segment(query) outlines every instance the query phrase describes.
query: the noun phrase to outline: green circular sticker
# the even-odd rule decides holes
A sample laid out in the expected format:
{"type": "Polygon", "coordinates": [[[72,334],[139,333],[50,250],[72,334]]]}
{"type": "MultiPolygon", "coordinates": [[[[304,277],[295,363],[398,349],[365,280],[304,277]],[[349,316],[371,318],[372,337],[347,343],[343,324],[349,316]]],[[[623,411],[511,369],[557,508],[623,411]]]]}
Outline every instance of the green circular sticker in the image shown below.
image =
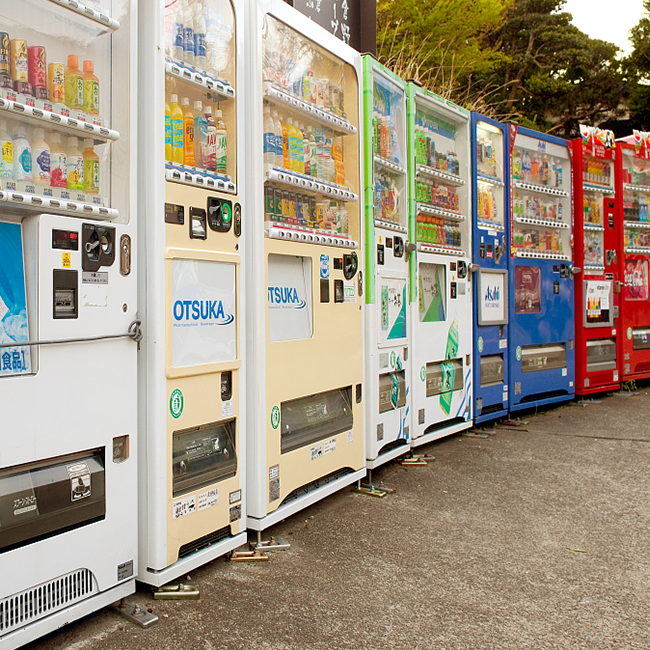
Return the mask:
{"type": "Polygon", "coordinates": [[[425,366],[422,366],[420,371],[420,375],[421,381],[425,381],[426,379],[426,370],[425,366]]]}
{"type": "Polygon", "coordinates": [[[627,336],[628,340],[631,340],[632,338],[632,328],[630,327],[628,327],[627,332],[627,336]]]}
{"type": "Polygon", "coordinates": [[[516,351],[516,357],[517,361],[521,361],[522,355],[522,350],[521,346],[517,346],[516,351]]]}
{"type": "Polygon", "coordinates": [[[272,409],[271,414],[271,424],[273,429],[277,429],[280,423],[280,411],[278,406],[274,406],[272,409]]]}
{"type": "Polygon", "coordinates": [[[479,353],[482,353],[484,348],[484,344],[483,337],[479,336],[478,339],[477,344],[478,342],[478,349],[479,353]]]}
{"type": "Polygon", "coordinates": [[[391,367],[395,367],[396,357],[395,351],[392,351],[390,357],[390,361],[391,367]]]}
{"type": "Polygon", "coordinates": [[[171,415],[174,419],[178,419],[182,415],[184,404],[184,400],[183,395],[181,389],[175,388],[171,393],[170,397],[169,406],[171,415]]]}

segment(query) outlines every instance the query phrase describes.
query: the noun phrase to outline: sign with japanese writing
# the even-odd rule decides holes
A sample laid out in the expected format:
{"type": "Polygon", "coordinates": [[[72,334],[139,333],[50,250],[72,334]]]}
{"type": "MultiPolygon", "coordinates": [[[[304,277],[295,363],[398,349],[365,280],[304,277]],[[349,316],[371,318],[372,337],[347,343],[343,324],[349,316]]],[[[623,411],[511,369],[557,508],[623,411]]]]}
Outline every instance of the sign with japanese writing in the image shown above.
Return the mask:
{"type": "Polygon", "coordinates": [[[350,46],[359,49],[360,45],[360,0],[293,0],[292,6],[350,46]]]}
{"type": "Polygon", "coordinates": [[[379,343],[405,338],[407,334],[406,308],[407,304],[406,279],[382,277],[379,280],[380,325],[379,332],[379,343]]]}

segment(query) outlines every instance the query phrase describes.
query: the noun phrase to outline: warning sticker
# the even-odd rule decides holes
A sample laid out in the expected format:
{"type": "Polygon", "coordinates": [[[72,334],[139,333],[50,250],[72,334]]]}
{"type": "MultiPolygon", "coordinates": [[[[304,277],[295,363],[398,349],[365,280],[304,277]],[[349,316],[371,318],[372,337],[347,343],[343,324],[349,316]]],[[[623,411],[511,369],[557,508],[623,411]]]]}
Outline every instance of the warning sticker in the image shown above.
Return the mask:
{"type": "Polygon", "coordinates": [[[196,498],[193,494],[192,496],[186,497],[173,502],[172,506],[173,510],[173,519],[177,519],[190,514],[196,511],[196,498]]]}
{"type": "Polygon", "coordinates": [[[351,444],[354,440],[353,430],[351,430],[347,432],[347,444],[351,444]]]}
{"type": "Polygon", "coordinates": [[[62,267],[65,268],[70,268],[71,266],[71,254],[68,252],[63,252],[62,255],[62,267]]]}
{"type": "Polygon", "coordinates": [[[219,500],[219,495],[218,488],[214,488],[207,491],[200,493],[197,498],[198,502],[198,511],[206,509],[218,504],[219,500]]]}
{"type": "Polygon", "coordinates": [[[319,458],[323,456],[323,444],[321,443],[319,444],[314,446],[310,448],[310,460],[314,460],[319,458]]]}
{"type": "Polygon", "coordinates": [[[336,437],[324,442],[324,452],[322,453],[326,454],[330,453],[336,450],[336,437]]]}
{"type": "Polygon", "coordinates": [[[73,465],[67,466],[66,469],[70,479],[71,487],[71,501],[76,501],[91,496],[91,478],[89,469],[87,463],[82,462],[73,465]]]}
{"type": "Polygon", "coordinates": [[[228,418],[233,417],[234,413],[234,404],[232,399],[222,402],[222,418],[228,418]]]}

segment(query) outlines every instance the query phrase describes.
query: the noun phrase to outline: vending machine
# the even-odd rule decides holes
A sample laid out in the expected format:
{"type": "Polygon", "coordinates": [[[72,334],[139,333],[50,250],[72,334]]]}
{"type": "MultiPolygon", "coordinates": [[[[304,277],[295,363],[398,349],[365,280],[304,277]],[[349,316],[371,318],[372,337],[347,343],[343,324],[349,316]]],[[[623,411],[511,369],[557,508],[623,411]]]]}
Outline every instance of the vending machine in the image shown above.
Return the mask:
{"type": "Polygon", "coordinates": [[[650,259],[650,221],[648,217],[648,206],[650,202],[650,133],[635,131],[632,136],[617,142],[616,177],[616,193],[619,200],[618,218],[622,221],[622,237],[620,245],[620,282],[616,284],[621,289],[619,353],[621,359],[622,381],[650,378],[650,301],[648,275],[648,267],[650,259]]]}
{"type": "Polygon", "coordinates": [[[413,416],[412,445],[414,447],[468,428],[472,422],[472,384],[473,310],[471,262],[471,236],[470,113],[412,83],[407,85],[408,107],[408,155],[410,190],[410,240],[418,248],[411,264],[411,292],[413,416]]]}
{"type": "Polygon", "coordinates": [[[100,9],[80,3],[29,0],[1,3],[0,12],[0,252],[0,648],[16,648],[133,593],[138,569],[137,528],[137,339],[141,338],[137,298],[136,121],[134,101],[137,85],[135,63],[136,3],[129,0],[106,0],[100,9]]]}
{"type": "Polygon", "coordinates": [[[508,415],[508,283],[510,221],[506,216],[509,206],[509,149],[508,126],[476,113],[472,113],[471,127],[472,167],[472,190],[474,198],[472,206],[472,245],[474,296],[474,422],[479,423],[497,419],[508,415]]]}
{"type": "Polygon", "coordinates": [[[410,294],[409,286],[408,197],[406,123],[406,84],[369,54],[363,57],[365,213],[365,266],[366,288],[365,294],[366,396],[366,456],[368,469],[372,469],[410,450],[411,392],[409,314],[410,294]]]}
{"type": "Polygon", "coordinates": [[[576,394],[583,395],[617,389],[620,385],[617,348],[620,287],[619,286],[619,248],[622,231],[615,200],[615,167],[616,149],[614,135],[611,131],[580,125],[581,137],[572,141],[573,155],[574,239],[574,263],[582,269],[582,278],[575,285],[576,394]]]}
{"type": "Polygon", "coordinates": [[[572,237],[571,166],[570,149],[566,140],[510,124],[511,185],[511,229],[509,315],[509,406],[510,412],[571,399],[575,392],[574,308],[574,278],[581,270],[573,265],[572,237]]]}
{"type": "Polygon", "coordinates": [[[255,215],[248,227],[250,270],[247,287],[249,310],[247,376],[249,393],[248,480],[248,528],[259,532],[365,475],[363,427],[363,283],[360,262],[361,251],[359,118],[360,112],[360,55],[281,0],[261,1],[250,3],[248,50],[251,56],[247,126],[250,143],[247,167],[251,214],[255,215]]]}
{"type": "Polygon", "coordinates": [[[162,585],[246,542],[245,477],[245,396],[243,375],[245,304],[241,293],[245,278],[243,243],[247,226],[243,187],[244,144],[238,128],[244,123],[243,6],[229,0],[182,0],[141,3],[139,40],[140,88],[140,132],[143,157],[140,168],[141,262],[140,303],[145,332],[140,354],[139,415],[142,435],[140,461],[140,580],[151,585],[162,585]]]}

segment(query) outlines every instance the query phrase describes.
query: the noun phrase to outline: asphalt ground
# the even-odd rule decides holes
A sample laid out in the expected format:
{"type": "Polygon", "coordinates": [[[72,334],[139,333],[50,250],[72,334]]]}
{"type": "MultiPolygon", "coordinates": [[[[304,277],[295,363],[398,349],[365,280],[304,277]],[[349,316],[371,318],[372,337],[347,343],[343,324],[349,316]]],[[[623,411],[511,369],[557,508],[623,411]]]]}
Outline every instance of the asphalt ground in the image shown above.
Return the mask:
{"type": "Polygon", "coordinates": [[[397,490],[384,498],[365,496],[346,489],[272,528],[270,533],[291,543],[290,550],[273,552],[268,561],[252,564],[217,560],[191,574],[188,583],[200,589],[200,601],[155,602],[145,585],[129,600],[151,608],[161,619],[151,628],[141,629],[107,609],[26,647],[42,650],[121,650],[147,648],[159,650],[335,650],[435,649],[443,650],[650,649],[650,471],[650,389],[646,385],[635,395],[614,394],[521,417],[520,426],[491,428],[487,438],[452,436],[417,450],[433,457],[426,466],[406,467],[395,461],[372,473],[375,482],[397,490]]]}

